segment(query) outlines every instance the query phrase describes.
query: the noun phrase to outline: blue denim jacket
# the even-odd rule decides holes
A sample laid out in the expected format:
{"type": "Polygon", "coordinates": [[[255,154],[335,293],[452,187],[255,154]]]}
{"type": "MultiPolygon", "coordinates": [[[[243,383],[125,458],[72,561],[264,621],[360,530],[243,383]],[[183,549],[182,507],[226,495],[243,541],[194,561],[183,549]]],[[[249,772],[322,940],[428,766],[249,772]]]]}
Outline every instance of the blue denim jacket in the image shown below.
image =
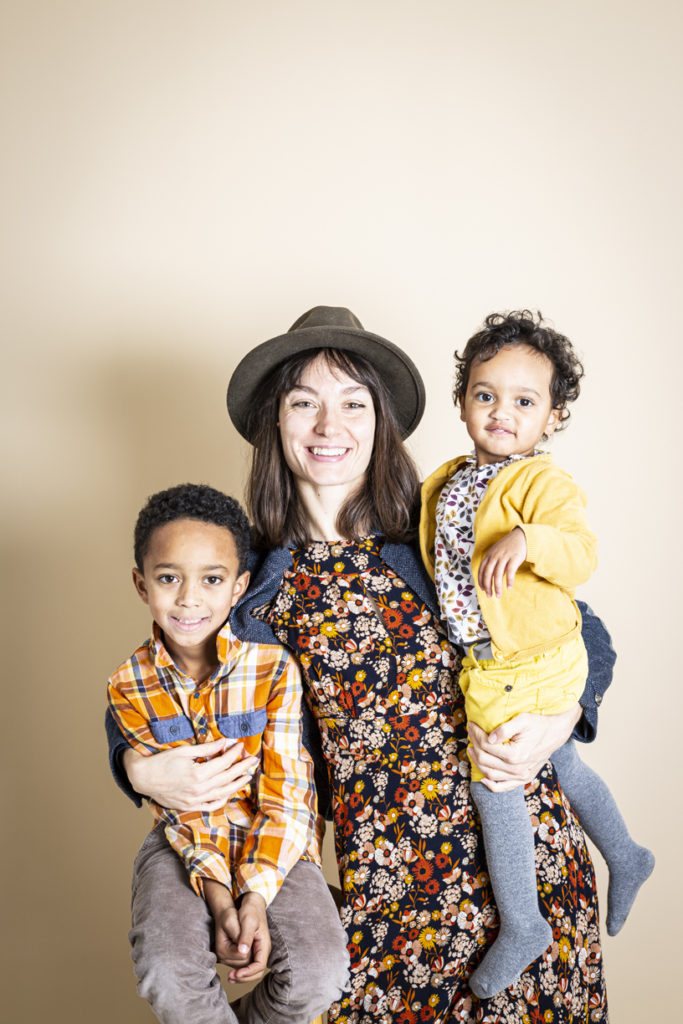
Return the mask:
{"type": "MultiPolygon", "coordinates": [[[[289,549],[284,547],[265,552],[251,552],[249,564],[251,582],[247,592],[231,613],[230,624],[235,635],[242,640],[263,643],[278,642],[269,625],[251,615],[253,610],[269,602],[275,597],[285,571],[293,565],[289,549]]],[[[582,617],[582,634],[588,655],[589,675],[580,701],[584,714],[575,729],[573,737],[583,742],[593,741],[597,731],[598,709],[604,694],[611,682],[616,655],[608,632],[602,622],[584,602],[578,602],[582,617]]],[[[387,565],[394,570],[435,614],[440,615],[433,582],[425,570],[417,548],[410,545],[385,542],[382,548],[382,555],[387,565]]],[[[304,701],[303,708],[303,741],[315,762],[320,813],[330,816],[330,802],[326,768],[323,758],[319,732],[312,714],[304,701]]],[[[111,768],[117,783],[138,806],[142,803],[141,796],[133,790],[120,763],[121,755],[129,747],[108,710],[105,721],[109,747],[111,768]]]]}

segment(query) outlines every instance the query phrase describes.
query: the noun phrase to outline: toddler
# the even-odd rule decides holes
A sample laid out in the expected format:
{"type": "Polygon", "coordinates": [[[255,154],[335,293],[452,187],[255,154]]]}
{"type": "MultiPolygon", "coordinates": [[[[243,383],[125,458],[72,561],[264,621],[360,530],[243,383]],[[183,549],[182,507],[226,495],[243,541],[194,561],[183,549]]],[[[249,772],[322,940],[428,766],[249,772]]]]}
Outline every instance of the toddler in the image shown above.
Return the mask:
{"type": "MultiPolygon", "coordinates": [[[[468,718],[488,733],[522,712],[556,714],[572,708],[583,692],[588,669],[574,587],[588,579],[596,564],[596,539],[586,525],[583,491],[536,446],[566,424],[569,403],[577,398],[583,369],[568,340],[527,311],[489,316],[459,356],[454,398],[474,446],[474,455],[450,460],[423,484],[420,536],[424,561],[435,580],[441,609],[452,642],[465,649],[460,680],[468,718]]],[[[482,773],[472,764],[472,796],[480,815],[490,878],[500,918],[500,933],[469,981],[479,998],[491,997],[511,984],[552,942],[551,928],[539,911],[535,872],[533,832],[521,786],[509,792],[493,792],[481,781],[482,773]]],[[[654,867],[654,855],[631,838],[607,785],[579,759],[572,739],[551,757],[559,779],[585,830],[607,862],[610,874],[607,925],[610,936],[620,931],[640,887],[654,867]]]]}

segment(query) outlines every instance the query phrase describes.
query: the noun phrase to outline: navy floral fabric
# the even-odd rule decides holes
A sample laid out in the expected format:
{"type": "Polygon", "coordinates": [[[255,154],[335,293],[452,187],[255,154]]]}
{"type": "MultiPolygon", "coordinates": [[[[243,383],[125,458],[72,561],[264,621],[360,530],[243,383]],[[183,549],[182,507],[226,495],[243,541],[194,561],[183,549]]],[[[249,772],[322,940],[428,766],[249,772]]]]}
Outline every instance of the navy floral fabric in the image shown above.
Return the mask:
{"type": "Polygon", "coordinates": [[[270,608],[261,611],[281,641],[299,655],[309,702],[320,728],[333,799],[336,850],[344,897],[341,916],[349,937],[351,988],[328,1015],[335,1024],[412,1024],[449,1021],[470,1024],[568,1024],[576,1021],[607,1022],[593,867],[582,834],[549,765],[527,789],[527,803],[535,831],[539,901],[553,928],[553,944],[513,987],[482,1003],[470,991],[466,981],[497,933],[498,921],[486,873],[483,848],[469,792],[469,768],[463,699],[456,681],[460,665],[436,617],[380,559],[380,538],[370,537],[358,543],[317,543],[293,552],[293,564],[270,608]]]}

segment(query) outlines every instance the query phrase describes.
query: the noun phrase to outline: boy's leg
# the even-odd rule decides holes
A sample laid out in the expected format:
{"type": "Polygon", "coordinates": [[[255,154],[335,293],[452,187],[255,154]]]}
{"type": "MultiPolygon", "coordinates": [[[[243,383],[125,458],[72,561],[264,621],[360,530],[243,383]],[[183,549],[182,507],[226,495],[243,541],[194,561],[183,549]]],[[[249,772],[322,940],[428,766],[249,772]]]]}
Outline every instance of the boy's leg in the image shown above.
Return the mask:
{"type": "Polygon", "coordinates": [[[533,830],[526,806],[523,786],[508,792],[492,793],[482,782],[472,782],[471,793],[480,815],[489,875],[500,919],[499,935],[469,980],[470,989],[480,998],[489,998],[511,985],[526,967],[539,957],[552,942],[552,930],[539,911],[534,852],[533,830]]]}
{"type": "Polygon", "coordinates": [[[236,1024],[237,1020],[216,972],[216,959],[212,949],[212,919],[206,903],[191,890],[183,863],[165,839],[163,828],[156,828],[145,840],[136,858],[133,876],[132,927],[129,934],[140,996],[146,999],[158,1019],[164,1024],[236,1024]]]}
{"type": "Polygon", "coordinates": [[[346,934],[341,925],[336,907],[320,869],[310,862],[299,861],[288,874],[267,911],[271,942],[270,971],[254,990],[240,1000],[238,1012],[241,1024],[264,1024],[276,1021],[282,1024],[307,1024],[338,1000],[347,984],[349,959],[346,934]]]}
{"type": "Polygon", "coordinates": [[[624,820],[608,787],[601,777],[584,763],[579,756],[574,741],[570,740],[551,757],[561,786],[573,807],[584,830],[603,856],[609,869],[607,929],[609,935],[616,935],[625,921],[641,886],[651,873],[654,866],[654,855],[646,848],[639,845],[631,838],[624,820]]]}

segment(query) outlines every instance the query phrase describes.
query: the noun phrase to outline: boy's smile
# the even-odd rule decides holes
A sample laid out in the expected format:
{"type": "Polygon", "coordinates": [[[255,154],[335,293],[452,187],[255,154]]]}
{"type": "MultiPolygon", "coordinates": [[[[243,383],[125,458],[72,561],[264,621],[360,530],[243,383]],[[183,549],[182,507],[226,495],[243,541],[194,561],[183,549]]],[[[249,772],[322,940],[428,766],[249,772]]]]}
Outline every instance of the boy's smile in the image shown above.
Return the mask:
{"type": "Polygon", "coordinates": [[[151,536],[142,572],[134,567],[133,577],[136,588],[163,633],[165,646],[180,669],[199,681],[207,676],[216,664],[215,639],[233,607],[248,585],[249,576],[247,572],[239,574],[238,556],[232,535],[227,528],[192,519],[178,519],[158,527],[151,536]]]}
{"type": "Polygon", "coordinates": [[[524,344],[512,344],[505,346],[488,361],[476,360],[472,366],[466,392],[461,398],[461,417],[474,444],[478,465],[502,461],[513,455],[531,456],[542,437],[550,437],[558,424],[561,410],[552,408],[550,389],[554,368],[549,358],[524,344]]]}

